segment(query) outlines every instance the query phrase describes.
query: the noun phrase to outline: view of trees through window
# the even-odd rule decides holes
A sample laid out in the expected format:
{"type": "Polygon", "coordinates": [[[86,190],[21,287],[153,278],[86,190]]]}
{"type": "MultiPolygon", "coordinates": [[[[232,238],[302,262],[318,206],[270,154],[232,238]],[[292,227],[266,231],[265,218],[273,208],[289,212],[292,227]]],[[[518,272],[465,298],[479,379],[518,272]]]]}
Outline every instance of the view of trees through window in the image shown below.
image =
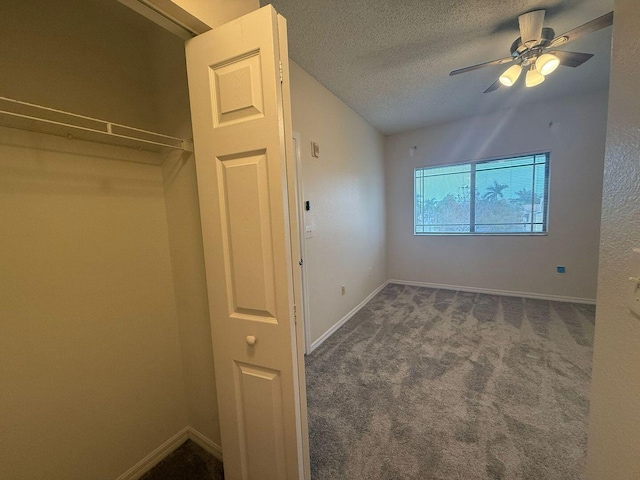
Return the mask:
{"type": "Polygon", "coordinates": [[[414,234],[465,233],[541,233],[547,231],[548,172],[549,154],[537,154],[519,157],[437,167],[424,167],[415,169],[414,234]]]}

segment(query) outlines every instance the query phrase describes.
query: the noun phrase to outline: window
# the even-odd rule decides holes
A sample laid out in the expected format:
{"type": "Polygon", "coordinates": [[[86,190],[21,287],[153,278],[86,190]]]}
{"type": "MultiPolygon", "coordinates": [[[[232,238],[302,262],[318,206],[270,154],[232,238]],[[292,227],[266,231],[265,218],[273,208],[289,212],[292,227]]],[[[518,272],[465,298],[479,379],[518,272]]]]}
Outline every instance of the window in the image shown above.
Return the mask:
{"type": "Polygon", "coordinates": [[[415,169],[414,216],[414,231],[415,235],[432,234],[528,234],[545,233],[547,229],[548,182],[549,172],[549,153],[437,167],[423,167],[415,169]]]}

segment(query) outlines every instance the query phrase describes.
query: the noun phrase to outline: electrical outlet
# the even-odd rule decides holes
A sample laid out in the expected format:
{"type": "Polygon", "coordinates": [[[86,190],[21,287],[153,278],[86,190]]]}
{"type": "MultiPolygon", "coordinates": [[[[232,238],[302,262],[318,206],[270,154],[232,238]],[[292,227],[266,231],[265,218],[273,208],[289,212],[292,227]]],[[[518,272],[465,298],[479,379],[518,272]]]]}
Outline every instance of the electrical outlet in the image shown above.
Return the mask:
{"type": "Polygon", "coordinates": [[[341,287],[341,293],[343,297],[346,293],[346,287],[347,286],[343,285],[341,287]]]}

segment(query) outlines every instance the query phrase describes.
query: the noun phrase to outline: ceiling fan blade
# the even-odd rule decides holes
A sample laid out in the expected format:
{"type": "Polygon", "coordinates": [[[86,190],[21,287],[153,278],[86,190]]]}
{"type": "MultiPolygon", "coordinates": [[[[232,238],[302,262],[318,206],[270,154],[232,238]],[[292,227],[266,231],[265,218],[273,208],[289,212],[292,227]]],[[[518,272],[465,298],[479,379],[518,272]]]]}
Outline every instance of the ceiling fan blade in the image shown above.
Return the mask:
{"type": "Polygon", "coordinates": [[[502,85],[498,78],[492,85],[486,89],[483,93],[487,93],[492,92],[496,90],[502,86],[502,85]]]}
{"type": "Polygon", "coordinates": [[[521,39],[523,45],[530,47],[539,43],[542,37],[542,32],[545,15],[545,10],[537,10],[523,14],[518,17],[521,39]]]}
{"type": "Polygon", "coordinates": [[[554,38],[550,43],[550,47],[553,47],[573,41],[582,36],[612,25],[613,21],[614,12],[612,11],[565,33],[554,38]]]}
{"type": "Polygon", "coordinates": [[[577,67],[581,65],[587,61],[594,56],[593,54],[581,53],[577,52],[561,51],[554,51],[549,53],[551,53],[557,56],[560,60],[560,64],[565,66],[572,67],[577,67]]]}
{"type": "Polygon", "coordinates": [[[514,59],[514,57],[507,57],[505,58],[499,59],[492,61],[479,64],[451,71],[449,75],[451,76],[471,71],[488,66],[504,64],[512,62],[514,59]]]}

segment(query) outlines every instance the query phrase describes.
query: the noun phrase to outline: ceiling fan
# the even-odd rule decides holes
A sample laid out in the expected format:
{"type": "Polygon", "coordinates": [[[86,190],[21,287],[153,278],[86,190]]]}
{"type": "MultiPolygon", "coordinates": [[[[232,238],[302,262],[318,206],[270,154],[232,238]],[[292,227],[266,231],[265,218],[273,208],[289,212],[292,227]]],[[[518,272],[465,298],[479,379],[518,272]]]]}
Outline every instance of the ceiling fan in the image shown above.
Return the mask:
{"type": "Polygon", "coordinates": [[[449,75],[451,76],[467,72],[488,66],[512,64],[484,93],[492,92],[503,86],[509,87],[515,84],[522,72],[526,70],[525,81],[526,87],[532,87],[540,84],[545,80],[545,76],[551,73],[560,65],[572,67],[578,67],[591,58],[592,54],[563,51],[554,49],[587,34],[609,26],[613,23],[613,11],[569,31],[556,37],[553,28],[543,27],[546,10],[537,10],[523,14],[518,17],[520,32],[521,36],[514,41],[510,48],[511,56],[452,71],[449,75]]]}

